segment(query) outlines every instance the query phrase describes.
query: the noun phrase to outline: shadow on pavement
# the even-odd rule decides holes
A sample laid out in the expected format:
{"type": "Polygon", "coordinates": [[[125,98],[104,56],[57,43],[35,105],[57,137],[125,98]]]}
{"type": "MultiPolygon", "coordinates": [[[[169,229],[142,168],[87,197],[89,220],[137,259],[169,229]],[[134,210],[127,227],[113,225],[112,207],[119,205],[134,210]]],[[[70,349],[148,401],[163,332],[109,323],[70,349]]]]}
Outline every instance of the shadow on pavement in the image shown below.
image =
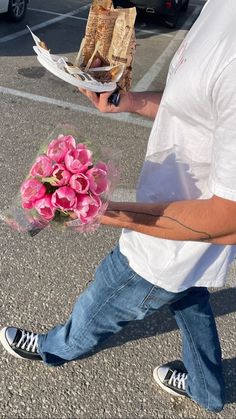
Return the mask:
{"type": "Polygon", "coordinates": [[[231,404],[236,402],[236,358],[230,358],[232,359],[227,359],[223,360],[223,365],[224,375],[226,383],[226,404],[231,404]]]}
{"type": "MultiPolygon", "coordinates": [[[[170,332],[178,329],[177,325],[168,308],[165,307],[143,320],[130,322],[124,329],[109,339],[104,347],[119,346],[127,342],[161,334],[170,332]]],[[[211,293],[211,305],[216,318],[236,311],[236,288],[227,288],[222,290],[211,293]]]]}
{"type": "MultiPolygon", "coordinates": [[[[123,345],[127,342],[137,340],[178,330],[177,325],[168,308],[163,308],[143,320],[131,322],[121,331],[107,340],[100,348],[92,353],[91,356],[102,350],[123,345]]],[[[216,317],[219,317],[236,311],[236,288],[227,288],[211,293],[211,303],[213,311],[216,317]]],[[[223,360],[223,366],[226,383],[226,403],[228,404],[236,402],[236,358],[223,360]]]]}

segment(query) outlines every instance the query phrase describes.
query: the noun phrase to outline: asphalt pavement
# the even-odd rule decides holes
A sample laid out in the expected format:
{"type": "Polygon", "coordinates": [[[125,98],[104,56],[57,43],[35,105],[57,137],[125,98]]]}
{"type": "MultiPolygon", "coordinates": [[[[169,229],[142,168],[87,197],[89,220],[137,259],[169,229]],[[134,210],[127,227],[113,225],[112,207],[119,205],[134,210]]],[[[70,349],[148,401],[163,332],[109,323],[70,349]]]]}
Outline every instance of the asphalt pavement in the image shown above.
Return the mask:
{"type": "MultiPolygon", "coordinates": [[[[83,418],[87,419],[184,418],[234,418],[236,403],[235,311],[236,305],[235,273],[236,267],[235,262],[229,272],[226,288],[212,290],[212,303],[222,343],[224,373],[227,387],[227,401],[224,410],[218,414],[208,413],[189,400],[173,398],[157,387],[152,378],[152,370],[157,365],[181,357],[181,339],[175,322],[166,308],[144,321],[134,322],[110,340],[103,350],[84,360],[71,363],[59,368],[49,368],[39,363],[22,361],[12,358],[0,346],[0,418],[83,418]]],[[[1,145],[0,162],[1,194],[0,211],[11,203],[41,143],[58,124],[69,123],[79,128],[81,139],[89,139],[103,145],[116,146],[121,152],[122,177],[114,198],[121,200],[133,199],[135,188],[142,164],[152,121],[127,114],[114,116],[99,114],[75,88],[52,75],[40,66],[32,49],[32,39],[26,28],[28,24],[39,37],[47,43],[52,52],[74,59],[78,51],[85,28],[89,5],[87,1],[66,0],[31,0],[28,12],[23,22],[12,25],[0,15],[0,135],[1,145]]],[[[116,243],[121,231],[101,227],[93,234],[82,235],[69,232],[45,230],[33,238],[15,231],[0,223],[0,326],[14,325],[35,331],[44,332],[56,324],[64,322],[70,313],[75,299],[91,280],[97,264],[116,243]]],[[[191,1],[188,13],[183,13],[176,29],[170,29],[160,20],[153,16],[139,15],[136,24],[137,47],[134,68],[132,89],[162,90],[171,58],[200,11],[204,1],[191,1]]]]}

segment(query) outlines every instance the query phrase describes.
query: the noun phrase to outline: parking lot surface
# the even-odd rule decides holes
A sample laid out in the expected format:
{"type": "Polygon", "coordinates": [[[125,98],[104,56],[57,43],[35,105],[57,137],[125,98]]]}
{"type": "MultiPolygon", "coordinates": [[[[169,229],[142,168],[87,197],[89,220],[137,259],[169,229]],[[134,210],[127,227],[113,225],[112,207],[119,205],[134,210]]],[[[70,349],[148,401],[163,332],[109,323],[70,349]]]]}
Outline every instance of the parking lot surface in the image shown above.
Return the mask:
{"type": "MultiPolygon", "coordinates": [[[[208,413],[189,400],[175,399],[157,387],[152,378],[152,370],[157,365],[181,357],[181,342],[177,326],[166,308],[144,321],[131,323],[126,329],[110,340],[106,348],[89,358],[57,368],[48,368],[39,363],[32,363],[13,359],[0,346],[0,418],[105,418],[149,418],[234,418],[236,405],[235,310],[235,263],[229,274],[226,288],[212,291],[212,303],[221,337],[224,370],[227,387],[227,402],[223,411],[218,414],[208,413]]],[[[40,66],[32,49],[33,41],[26,24],[45,42],[53,53],[67,56],[73,61],[79,49],[84,32],[90,4],[86,1],[68,0],[31,0],[28,12],[23,22],[16,24],[8,23],[4,16],[0,16],[0,61],[1,65],[0,94],[0,135],[1,143],[0,164],[1,194],[0,211],[11,203],[41,143],[58,124],[69,123],[80,129],[81,141],[88,138],[101,144],[115,146],[121,151],[122,177],[113,199],[126,200],[134,199],[135,189],[152,123],[147,119],[130,115],[102,115],[72,86],[55,77],[40,66]]],[[[0,326],[15,325],[36,331],[45,331],[54,325],[65,321],[70,312],[75,299],[91,280],[95,268],[101,259],[117,242],[120,232],[103,227],[99,228],[96,233],[87,235],[45,230],[33,238],[10,230],[6,225],[0,223],[0,326]]],[[[134,66],[132,90],[163,90],[169,63],[174,53],[201,10],[204,0],[191,1],[188,13],[182,13],[177,29],[171,29],[154,16],[138,15],[136,25],[137,46],[134,66]]]]}

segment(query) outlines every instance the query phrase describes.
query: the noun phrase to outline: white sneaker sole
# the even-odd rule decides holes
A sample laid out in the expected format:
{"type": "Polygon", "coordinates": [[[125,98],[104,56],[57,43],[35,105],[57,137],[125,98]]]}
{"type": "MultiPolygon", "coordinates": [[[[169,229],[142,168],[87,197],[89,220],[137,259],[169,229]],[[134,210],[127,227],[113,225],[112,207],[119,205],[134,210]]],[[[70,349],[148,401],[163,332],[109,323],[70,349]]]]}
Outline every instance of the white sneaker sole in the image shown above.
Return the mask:
{"type": "Polygon", "coordinates": [[[8,342],[6,338],[6,333],[7,327],[4,327],[0,332],[0,341],[6,351],[16,358],[21,359],[25,359],[16,353],[11,347],[8,342]]]}
{"type": "Polygon", "coordinates": [[[156,383],[158,385],[164,390],[170,394],[176,397],[186,398],[186,396],[184,395],[179,394],[174,391],[164,384],[163,384],[158,375],[158,371],[159,367],[156,367],[153,371],[153,376],[154,380],[156,383]]]}

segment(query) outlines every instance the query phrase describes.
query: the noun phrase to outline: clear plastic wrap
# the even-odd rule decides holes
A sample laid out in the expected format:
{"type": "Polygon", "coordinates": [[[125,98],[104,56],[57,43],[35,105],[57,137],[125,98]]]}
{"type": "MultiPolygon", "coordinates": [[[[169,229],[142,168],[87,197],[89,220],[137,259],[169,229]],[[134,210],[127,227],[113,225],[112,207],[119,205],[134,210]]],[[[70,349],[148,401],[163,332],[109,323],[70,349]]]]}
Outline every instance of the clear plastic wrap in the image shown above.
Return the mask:
{"type": "Polygon", "coordinates": [[[78,232],[94,232],[100,223],[100,216],[105,212],[110,198],[119,180],[120,168],[120,152],[109,147],[103,147],[89,141],[82,140],[78,129],[69,125],[61,125],[56,128],[42,145],[30,168],[28,175],[21,185],[18,193],[10,207],[0,212],[0,219],[19,232],[28,232],[32,237],[46,227],[59,227],[63,229],[71,229],[78,232]]]}

